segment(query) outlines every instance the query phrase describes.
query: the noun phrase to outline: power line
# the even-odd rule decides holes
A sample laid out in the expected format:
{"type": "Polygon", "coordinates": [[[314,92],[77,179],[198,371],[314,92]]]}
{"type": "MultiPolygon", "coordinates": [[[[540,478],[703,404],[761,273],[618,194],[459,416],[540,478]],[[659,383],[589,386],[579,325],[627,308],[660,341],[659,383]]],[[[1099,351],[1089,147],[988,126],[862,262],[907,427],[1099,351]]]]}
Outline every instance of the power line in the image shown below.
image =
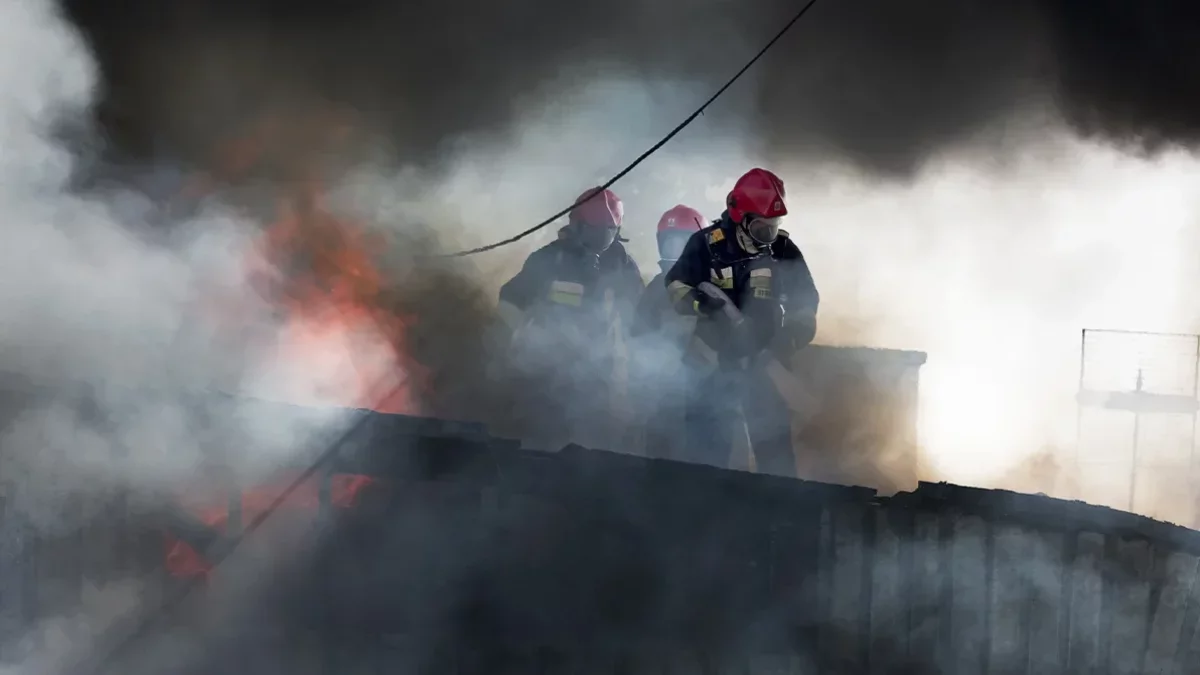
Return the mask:
{"type": "MultiPolygon", "coordinates": [[[[641,154],[636,159],[601,186],[600,190],[607,189],[629,173],[661,148],[695,120],[699,116],[759,60],[804,16],[817,0],[809,0],[739,71],[737,71],[732,77],[693,112],[665,136],[641,154]]],[[[464,257],[496,249],[518,241],[544,228],[571,211],[576,204],[573,203],[535,225],[509,238],[490,244],[467,250],[446,254],[441,257],[464,257]]]]}
{"type": "MultiPolygon", "coordinates": [[[[369,415],[365,414],[348,426],[313,463],[280,493],[272,502],[235,536],[225,541],[224,546],[211,556],[211,568],[215,570],[228,558],[247,537],[261,527],[265,522],[299,487],[312,478],[332,459],[359,429],[369,415]]],[[[631,163],[603,184],[600,189],[607,189],[629,173],[676,136],[699,116],[757,62],[816,4],[817,0],[808,0],[768,42],[721,87],[664,137],[641,154],[631,163]]],[[[140,639],[164,613],[186,599],[199,584],[193,577],[140,622],[132,632],[87,668],[89,672],[100,672],[124,651],[140,639]]],[[[568,213],[576,204],[572,204],[538,224],[510,238],[484,246],[447,255],[441,257],[463,257],[496,249],[518,241],[547,226],[568,213]]],[[[402,382],[381,398],[380,402],[387,400],[407,383],[402,382]]]]}

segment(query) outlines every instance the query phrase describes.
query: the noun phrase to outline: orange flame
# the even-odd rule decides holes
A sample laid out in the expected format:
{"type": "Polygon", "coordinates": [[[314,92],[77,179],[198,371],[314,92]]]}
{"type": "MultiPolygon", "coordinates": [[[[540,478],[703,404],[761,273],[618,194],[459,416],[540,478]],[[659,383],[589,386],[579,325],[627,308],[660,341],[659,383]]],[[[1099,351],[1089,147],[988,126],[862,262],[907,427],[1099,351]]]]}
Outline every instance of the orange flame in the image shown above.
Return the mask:
{"type": "MultiPolygon", "coordinates": [[[[217,534],[229,535],[230,501],[228,492],[220,487],[205,486],[209,489],[186,492],[180,496],[180,503],[204,525],[217,534]]],[[[211,581],[214,570],[213,564],[187,543],[173,536],[168,532],[164,542],[164,565],[171,575],[180,578],[198,577],[206,581],[211,581]]],[[[293,472],[284,472],[274,476],[273,480],[243,491],[239,496],[242,527],[253,522],[274,503],[283,492],[298,476],[293,472]]],[[[329,505],[336,509],[351,509],[357,505],[365,489],[376,484],[376,480],[367,476],[348,474],[337,474],[329,477],[329,505]]],[[[302,483],[278,507],[293,515],[302,515],[311,519],[317,515],[320,505],[321,480],[315,476],[302,483]]]]}
{"type": "Polygon", "coordinates": [[[343,405],[372,408],[381,412],[417,413],[414,377],[421,378],[420,367],[409,358],[405,349],[406,329],[413,319],[386,307],[384,280],[370,253],[383,247],[381,238],[368,236],[362,229],[331,214],[322,204],[322,192],[317,182],[306,182],[297,194],[280,199],[277,220],[267,228],[258,252],[276,271],[273,295],[286,313],[280,356],[284,363],[324,370],[322,398],[338,400],[343,405]]]}
{"type": "MultiPolygon", "coordinates": [[[[217,161],[220,173],[197,178],[179,197],[191,200],[213,190],[218,182],[238,183],[259,167],[278,171],[282,154],[282,167],[289,175],[273,216],[246,260],[252,285],[284,318],[273,362],[294,379],[285,383],[281,397],[294,404],[322,403],[394,413],[419,414],[418,396],[427,384],[428,373],[408,354],[406,338],[415,320],[388,303],[388,282],[376,261],[375,252],[386,250],[386,241],[368,234],[364,227],[333,214],[324,204],[324,188],[313,165],[295,150],[306,146],[295,139],[337,141],[345,137],[346,125],[282,127],[277,119],[268,119],[249,137],[222,148],[217,161]]],[[[196,549],[167,532],[164,564],[173,576],[209,578],[214,568],[196,549]]],[[[184,499],[185,507],[216,532],[224,532],[229,518],[227,492],[209,489],[199,501],[184,499]]],[[[284,473],[241,492],[243,519],[248,522],[263,512],[293,477],[284,473]]],[[[361,489],[375,481],[365,476],[340,475],[332,476],[332,505],[336,508],[352,508],[361,489]]],[[[287,512],[314,515],[317,507],[318,480],[313,477],[281,505],[287,512]]],[[[229,322],[247,307],[232,303],[219,312],[229,322]]]]}
{"type": "Polygon", "coordinates": [[[283,397],[293,404],[322,403],[394,413],[418,413],[418,393],[428,376],[407,352],[406,335],[414,320],[388,304],[388,283],[378,266],[374,253],[387,248],[380,236],[369,236],[364,227],[333,214],[324,204],[325,191],[312,159],[296,149],[344,141],[347,126],[319,119],[316,130],[306,118],[300,126],[282,127],[279,119],[269,119],[257,126],[249,139],[239,139],[218,152],[219,175],[206,177],[190,187],[193,194],[210,190],[216,176],[235,183],[259,166],[287,172],[274,215],[247,261],[254,286],[280,310],[284,320],[274,361],[287,376],[283,397]],[[297,146],[296,138],[302,137],[308,142],[297,146]]]}

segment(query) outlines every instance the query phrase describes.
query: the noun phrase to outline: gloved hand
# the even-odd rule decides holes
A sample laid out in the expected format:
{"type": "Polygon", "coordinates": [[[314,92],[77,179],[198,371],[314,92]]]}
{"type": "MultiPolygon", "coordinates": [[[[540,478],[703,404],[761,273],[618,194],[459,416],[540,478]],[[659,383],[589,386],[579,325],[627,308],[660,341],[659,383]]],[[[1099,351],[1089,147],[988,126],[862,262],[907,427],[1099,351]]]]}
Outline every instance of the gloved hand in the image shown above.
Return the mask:
{"type": "Polygon", "coordinates": [[[738,358],[752,358],[763,351],[763,344],[755,335],[752,324],[744,321],[728,326],[728,343],[731,349],[731,353],[738,358]]]}
{"type": "Polygon", "coordinates": [[[696,291],[692,293],[693,299],[693,306],[697,314],[704,317],[708,317],[722,310],[729,301],[724,294],[717,296],[713,296],[700,291],[696,291]]]}
{"type": "Polygon", "coordinates": [[[815,319],[797,320],[786,321],[776,332],[771,342],[771,350],[778,359],[785,362],[789,361],[795,353],[809,344],[815,336],[816,328],[815,319]]]}

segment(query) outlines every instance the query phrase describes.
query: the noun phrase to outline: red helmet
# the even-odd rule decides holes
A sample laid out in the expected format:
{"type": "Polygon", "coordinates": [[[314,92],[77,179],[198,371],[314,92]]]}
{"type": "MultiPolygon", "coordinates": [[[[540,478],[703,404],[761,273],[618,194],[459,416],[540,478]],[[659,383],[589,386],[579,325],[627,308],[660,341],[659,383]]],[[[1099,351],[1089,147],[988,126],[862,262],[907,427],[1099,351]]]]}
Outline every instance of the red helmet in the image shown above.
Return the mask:
{"type": "Polygon", "coordinates": [[[569,212],[569,223],[573,225],[581,223],[588,225],[606,228],[619,228],[622,223],[624,211],[622,202],[612,190],[595,187],[584,192],[576,199],[574,208],[569,212]]]}
{"type": "Polygon", "coordinates": [[[742,223],[746,216],[751,215],[771,219],[778,218],[788,213],[785,200],[785,191],[783,181],[774,173],[761,168],[754,168],[739,178],[727,197],[726,205],[730,219],[736,223],[742,223]]]}
{"type": "Polygon", "coordinates": [[[705,218],[696,210],[684,205],[678,205],[665,212],[658,223],[656,236],[661,260],[677,260],[681,255],[690,237],[705,226],[705,218]]]}
{"type": "Polygon", "coordinates": [[[700,212],[690,207],[680,204],[665,212],[658,223],[656,230],[660,233],[671,231],[683,231],[689,234],[703,228],[706,221],[700,212]]]}

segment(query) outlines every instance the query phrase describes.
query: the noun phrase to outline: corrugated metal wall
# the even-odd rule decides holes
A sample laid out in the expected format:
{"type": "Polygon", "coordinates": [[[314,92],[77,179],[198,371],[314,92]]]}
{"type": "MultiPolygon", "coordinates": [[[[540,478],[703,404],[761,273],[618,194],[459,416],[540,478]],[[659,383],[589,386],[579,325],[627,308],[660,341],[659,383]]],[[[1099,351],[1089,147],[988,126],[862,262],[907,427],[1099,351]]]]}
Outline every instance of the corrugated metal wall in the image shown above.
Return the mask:
{"type": "Polygon", "coordinates": [[[259,640],[237,627],[218,644],[240,644],[236,662],[218,648],[204,672],[221,672],[648,673],[1177,673],[1200,672],[1197,573],[1200,533],[1111,510],[1041,497],[933,484],[887,499],[870,490],[808,483],[575,449],[554,455],[522,453],[482,436],[431,434],[409,452],[392,456],[393,497],[348,525],[359,535],[329,540],[318,573],[287,587],[293,603],[259,640]],[[471,573],[463,576],[460,559],[471,558],[471,573]]]}
{"type": "MultiPolygon", "coordinates": [[[[571,448],[552,455],[524,452],[473,427],[374,415],[332,470],[385,476],[391,485],[378,501],[335,522],[291,574],[262,576],[277,588],[253,607],[163,616],[109,672],[648,673],[1200,673],[1200,590],[1197,579],[1200,533],[1107,509],[1042,497],[930,484],[887,499],[869,489],[818,484],[571,448]],[[163,647],[174,639],[201,644],[199,651],[163,647]]],[[[30,538],[18,515],[6,512],[0,538],[0,611],[6,636],[17,636],[40,619],[68,612],[83,585],[120,577],[156,556],[151,533],[114,515],[107,535],[90,527],[42,539],[30,538]]],[[[224,603],[231,593],[220,578],[208,594],[224,603]]],[[[19,661],[25,649],[6,652],[9,661],[19,661]]]]}
{"type": "Polygon", "coordinates": [[[1149,673],[1200,672],[1195,656],[1198,602],[1195,586],[1197,565],[1195,533],[1126,514],[1039,497],[925,484],[917,491],[864,508],[822,511],[822,566],[828,580],[818,584],[828,596],[830,621],[856,637],[827,655],[836,672],[886,673],[899,659],[935,664],[937,673],[1149,673]]]}

